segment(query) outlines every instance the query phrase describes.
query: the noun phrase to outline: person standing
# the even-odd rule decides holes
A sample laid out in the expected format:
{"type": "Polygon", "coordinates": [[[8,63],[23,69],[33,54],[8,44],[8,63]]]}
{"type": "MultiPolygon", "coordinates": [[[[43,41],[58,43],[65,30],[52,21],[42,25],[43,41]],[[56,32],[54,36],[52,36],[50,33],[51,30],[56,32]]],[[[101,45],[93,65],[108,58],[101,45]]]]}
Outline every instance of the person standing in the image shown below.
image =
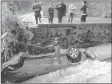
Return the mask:
{"type": "Polygon", "coordinates": [[[69,16],[68,23],[71,22],[72,23],[74,15],[75,9],[76,11],[75,3],[74,3],[70,5],[69,8],[69,16]]]}
{"type": "Polygon", "coordinates": [[[54,13],[54,8],[52,3],[50,3],[50,5],[48,9],[48,13],[49,17],[48,15],[49,21],[49,23],[53,23],[54,13]]]}
{"type": "Polygon", "coordinates": [[[63,16],[67,15],[66,14],[66,6],[63,1],[60,1],[59,5],[58,3],[55,9],[57,10],[58,22],[61,23],[62,21],[63,16]]]}
{"type": "Polygon", "coordinates": [[[81,18],[81,22],[86,22],[87,12],[87,1],[84,1],[83,4],[82,8],[80,10],[82,11],[81,18]]]}
{"type": "Polygon", "coordinates": [[[33,10],[35,13],[36,24],[38,24],[38,18],[41,24],[41,14],[42,8],[40,4],[39,5],[39,1],[35,1],[36,3],[37,4],[33,6],[33,10]]]}

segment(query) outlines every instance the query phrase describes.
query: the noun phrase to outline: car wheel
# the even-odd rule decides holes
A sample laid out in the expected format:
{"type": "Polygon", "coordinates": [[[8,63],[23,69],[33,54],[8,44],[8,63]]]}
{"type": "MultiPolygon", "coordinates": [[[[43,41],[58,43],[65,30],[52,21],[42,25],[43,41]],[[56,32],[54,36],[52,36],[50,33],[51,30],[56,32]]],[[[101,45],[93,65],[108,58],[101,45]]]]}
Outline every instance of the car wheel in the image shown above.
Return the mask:
{"type": "Polygon", "coordinates": [[[69,48],[68,49],[67,54],[67,58],[69,62],[69,63],[76,64],[80,62],[81,60],[81,52],[79,51],[80,50],[75,47],[71,47],[69,48]]]}

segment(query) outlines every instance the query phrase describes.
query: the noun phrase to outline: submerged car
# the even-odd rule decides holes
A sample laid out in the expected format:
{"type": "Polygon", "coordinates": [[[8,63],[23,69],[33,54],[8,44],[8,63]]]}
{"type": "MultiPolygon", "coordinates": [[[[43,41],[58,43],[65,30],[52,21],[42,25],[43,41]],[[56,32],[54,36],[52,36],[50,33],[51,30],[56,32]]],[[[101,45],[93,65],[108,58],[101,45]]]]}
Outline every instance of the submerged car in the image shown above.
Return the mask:
{"type": "Polygon", "coordinates": [[[86,56],[86,58],[95,59],[102,61],[106,60],[111,58],[111,44],[104,44],[97,46],[88,48],[86,49],[79,49],[73,46],[68,48],[67,57],[70,63],[77,63],[81,61],[82,60],[84,60],[84,56],[86,56]]]}
{"type": "Polygon", "coordinates": [[[102,61],[108,59],[112,58],[111,57],[111,44],[104,44],[106,45],[102,45],[98,46],[85,49],[79,49],[73,46],[68,48],[67,50],[64,50],[63,49],[64,53],[60,52],[60,62],[58,65],[57,59],[55,55],[55,53],[51,53],[39,55],[34,55],[26,54],[19,59],[18,63],[11,65],[8,66],[4,68],[4,70],[2,72],[2,83],[6,82],[7,81],[12,82],[19,83],[26,80],[27,79],[33,77],[37,75],[42,75],[59,69],[71,66],[77,65],[81,62],[89,58],[92,59],[96,59],[102,61]]]}

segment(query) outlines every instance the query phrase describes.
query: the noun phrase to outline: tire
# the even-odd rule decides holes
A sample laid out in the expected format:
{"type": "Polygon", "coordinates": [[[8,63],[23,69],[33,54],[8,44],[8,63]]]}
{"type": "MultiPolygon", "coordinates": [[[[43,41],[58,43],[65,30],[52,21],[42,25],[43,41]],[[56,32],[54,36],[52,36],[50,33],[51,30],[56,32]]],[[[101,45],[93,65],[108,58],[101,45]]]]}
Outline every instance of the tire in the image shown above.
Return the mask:
{"type": "Polygon", "coordinates": [[[77,48],[73,46],[74,47],[69,47],[67,53],[67,58],[70,64],[71,63],[76,64],[80,62],[81,60],[81,52],[80,52],[78,48],[77,50],[77,48]],[[71,53],[71,51],[72,51],[72,52],[71,53]]]}

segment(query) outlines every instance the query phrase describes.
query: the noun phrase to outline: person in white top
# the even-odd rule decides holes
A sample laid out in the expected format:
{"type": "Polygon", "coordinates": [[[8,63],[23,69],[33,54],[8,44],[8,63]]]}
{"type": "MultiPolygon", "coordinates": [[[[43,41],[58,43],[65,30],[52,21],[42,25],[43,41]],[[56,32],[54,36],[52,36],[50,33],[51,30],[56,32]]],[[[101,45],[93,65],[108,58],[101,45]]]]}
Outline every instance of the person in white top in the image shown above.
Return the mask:
{"type": "Polygon", "coordinates": [[[69,16],[68,23],[71,22],[72,23],[74,15],[75,9],[76,11],[75,3],[72,3],[69,7],[69,16]]]}

